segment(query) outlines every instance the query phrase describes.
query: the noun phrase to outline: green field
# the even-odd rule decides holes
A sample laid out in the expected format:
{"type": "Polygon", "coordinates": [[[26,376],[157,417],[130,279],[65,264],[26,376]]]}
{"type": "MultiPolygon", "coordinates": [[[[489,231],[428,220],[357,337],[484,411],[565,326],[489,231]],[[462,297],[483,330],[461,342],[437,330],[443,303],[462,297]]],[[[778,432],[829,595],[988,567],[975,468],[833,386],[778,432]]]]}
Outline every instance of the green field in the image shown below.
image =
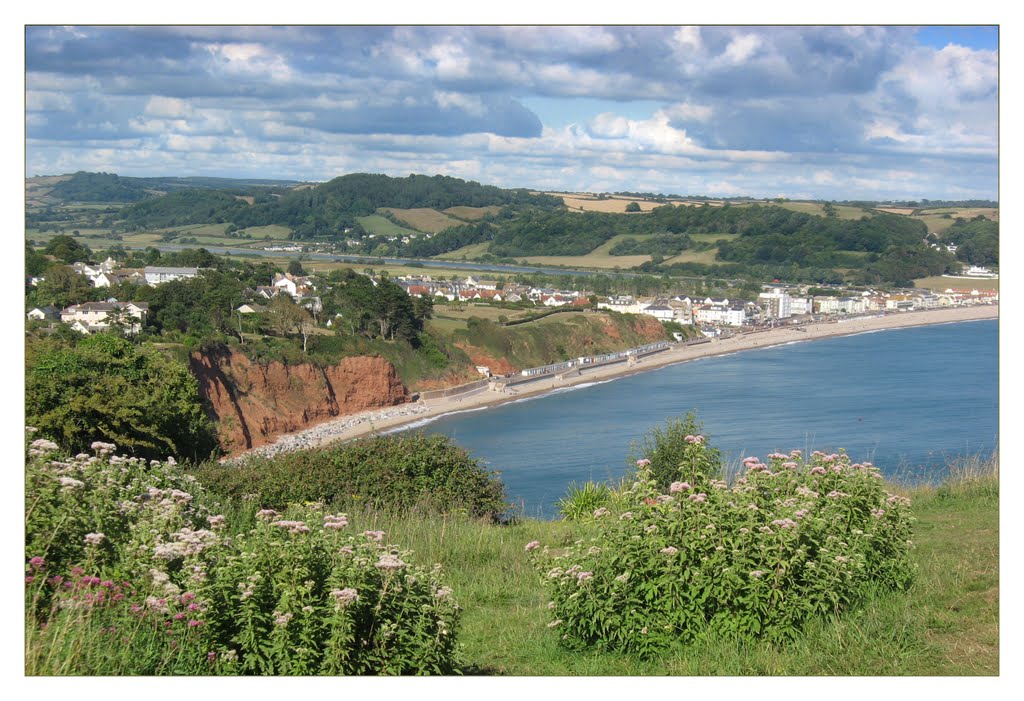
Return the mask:
{"type": "Polygon", "coordinates": [[[947,289],[956,289],[999,290],[999,279],[967,278],[955,278],[940,276],[931,277],[920,279],[914,281],[915,287],[941,292],[947,289]]]}
{"type": "Polygon", "coordinates": [[[701,233],[697,234],[689,234],[691,239],[697,242],[714,243],[721,240],[731,241],[739,238],[741,234],[733,233],[701,233]]]}
{"type": "Polygon", "coordinates": [[[606,254],[599,254],[592,252],[590,254],[579,256],[530,256],[520,259],[531,265],[549,265],[579,268],[594,268],[611,270],[618,268],[625,269],[637,266],[650,260],[650,255],[613,256],[606,254]]]}
{"type": "Polygon", "coordinates": [[[706,264],[713,264],[717,262],[715,258],[718,251],[717,247],[703,251],[686,251],[676,256],[667,259],[663,262],[668,265],[673,263],[692,262],[706,264]]]}
{"type": "Polygon", "coordinates": [[[363,217],[357,217],[357,221],[368,233],[385,236],[415,236],[421,233],[416,231],[396,225],[388,219],[380,215],[370,215],[363,217]]]}
{"type": "MultiPolygon", "coordinates": [[[[820,216],[824,216],[824,204],[813,202],[796,202],[786,201],[777,205],[792,211],[795,211],[820,216]]],[[[837,217],[841,219],[856,220],[867,214],[864,210],[858,207],[853,207],[842,205],[834,205],[837,217]]]]}
{"type": "Polygon", "coordinates": [[[436,233],[448,228],[460,225],[464,222],[451,218],[436,210],[428,208],[405,209],[391,208],[382,208],[378,211],[389,212],[402,222],[415,230],[430,233],[436,233]]]}
{"type": "Polygon", "coordinates": [[[446,253],[435,256],[435,258],[443,260],[471,260],[479,257],[488,252],[489,248],[489,242],[482,242],[465,246],[446,253]]]}

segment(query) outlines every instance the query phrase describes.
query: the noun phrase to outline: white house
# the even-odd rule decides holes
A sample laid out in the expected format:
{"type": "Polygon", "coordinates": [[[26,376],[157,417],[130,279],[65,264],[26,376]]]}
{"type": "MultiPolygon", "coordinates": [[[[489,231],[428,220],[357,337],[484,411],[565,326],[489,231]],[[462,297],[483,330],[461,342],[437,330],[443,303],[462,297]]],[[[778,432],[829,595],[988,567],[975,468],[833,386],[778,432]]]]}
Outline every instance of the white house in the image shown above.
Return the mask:
{"type": "Polygon", "coordinates": [[[641,311],[642,314],[649,315],[654,317],[661,321],[672,321],[675,317],[675,310],[666,303],[660,303],[656,302],[645,307],[641,311]]]}
{"type": "Polygon", "coordinates": [[[779,290],[771,290],[773,291],[760,293],[758,299],[759,304],[765,311],[767,316],[774,319],[783,319],[791,317],[793,313],[792,306],[792,299],[787,292],[779,290]]]}
{"type": "Polygon", "coordinates": [[[308,277],[299,276],[295,276],[289,273],[282,274],[276,272],[272,282],[272,286],[288,294],[293,297],[303,297],[316,290],[315,286],[308,277]]]}
{"type": "Polygon", "coordinates": [[[198,276],[200,270],[195,267],[170,267],[148,266],[144,268],[145,281],[148,285],[153,286],[174,280],[192,278],[198,276]]]}
{"type": "Polygon", "coordinates": [[[863,297],[823,297],[815,300],[815,305],[819,313],[826,314],[857,314],[867,311],[867,305],[863,297]]]}
{"type": "Polygon", "coordinates": [[[61,321],[70,324],[77,330],[87,333],[106,329],[110,327],[109,316],[113,313],[123,310],[127,312],[128,316],[139,321],[124,329],[126,333],[138,333],[148,314],[148,303],[144,302],[90,302],[71,306],[63,310],[60,315],[61,321]]]}
{"type": "Polygon", "coordinates": [[[27,318],[31,320],[38,320],[40,321],[50,319],[55,320],[59,318],[59,312],[55,308],[48,306],[41,306],[32,308],[27,314],[27,318]]]}
{"type": "Polygon", "coordinates": [[[731,305],[728,299],[718,301],[708,298],[694,308],[694,321],[699,324],[733,326],[742,326],[746,318],[746,312],[744,307],[731,305]]]}

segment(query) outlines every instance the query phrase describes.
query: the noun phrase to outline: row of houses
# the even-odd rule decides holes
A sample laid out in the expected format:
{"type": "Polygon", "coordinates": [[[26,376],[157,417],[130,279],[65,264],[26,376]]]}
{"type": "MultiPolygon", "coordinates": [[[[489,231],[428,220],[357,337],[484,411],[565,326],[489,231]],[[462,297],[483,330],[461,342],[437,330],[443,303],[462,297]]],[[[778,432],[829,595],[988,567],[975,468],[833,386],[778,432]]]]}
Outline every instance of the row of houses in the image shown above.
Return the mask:
{"type": "Polygon", "coordinates": [[[394,280],[411,296],[431,297],[452,302],[457,301],[470,302],[476,300],[488,300],[517,303],[529,300],[535,304],[550,307],[567,306],[584,306],[588,304],[588,291],[560,290],[549,288],[540,288],[469,276],[463,280],[443,281],[436,281],[426,276],[403,276],[394,280]]]}
{"type": "Polygon", "coordinates": [[[113,298],[104,302],[89,302],[71,305],[60,311],[48,306],[35,307],[26,314],[30,320],[44,321],[58,319],[80,333],[89,334],[110,329],[114,325],[120,326],[126,334],[138,334],[145,323],[149,310],[148,302],[120,302],[113,298]]]}
{"type": "Polygon", "coordinates": [[[154,286],[174,280],[192,278],[200,274],[200,268],[194,267],[172,267],[150,266],[140,269],[118,268],[116,261],[109,257],[104,262],[97,264],[78,262],[73,263],[71,267],[75,272],[88,278],[94,287],[101,288],[126,283],[154,286]]]}

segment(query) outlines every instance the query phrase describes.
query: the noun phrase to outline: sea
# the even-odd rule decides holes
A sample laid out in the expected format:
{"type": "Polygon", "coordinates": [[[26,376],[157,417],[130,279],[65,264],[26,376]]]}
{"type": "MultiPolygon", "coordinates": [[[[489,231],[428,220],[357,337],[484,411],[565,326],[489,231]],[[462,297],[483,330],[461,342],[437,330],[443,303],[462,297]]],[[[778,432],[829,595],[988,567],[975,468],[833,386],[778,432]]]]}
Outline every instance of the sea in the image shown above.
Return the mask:
{"type": "Polygon", "coordinates": [[[491,470],[498,471],[517,513],[533,518],[558,518],[556,503],[575,482],[618,480],[626,471],[634,444],[667,420],[694,411],[710,444],[720,449],[725,465],[734,469],[744,457],[792,450],[836,452],[843,448],[854,461],[871,461],[887,476],[910,482],[942,480],[951,461],[994,454],[998,444],[998,320],[983,320],[875,331],[812,341],[802,341],[684,362],[611,380],[579,385],[495,406],[453,414],[411,426],[427,433],[445,433],[491,470]]]}

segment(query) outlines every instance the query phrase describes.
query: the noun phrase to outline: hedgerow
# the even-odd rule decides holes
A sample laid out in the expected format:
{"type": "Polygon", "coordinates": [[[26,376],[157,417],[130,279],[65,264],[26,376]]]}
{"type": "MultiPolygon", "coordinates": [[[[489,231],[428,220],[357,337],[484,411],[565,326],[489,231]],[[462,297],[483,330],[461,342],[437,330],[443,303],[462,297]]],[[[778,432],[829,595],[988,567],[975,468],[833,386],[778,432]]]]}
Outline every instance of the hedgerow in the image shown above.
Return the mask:
{"type": "Polygon", "coordinates": [[[503,485],[496,475],[483,469],[479,462],[445,436],[416,432],[389,436],[379,436],[320,449],[299,451],[266,458],[250,458],[238,464],[204,463],[193,473],[214,493],[231,499],[250,498],[265,506],[281,508],[292,502],[319,501],[334,505],[395,511],[422,508],[438,512],[462,512],[474,517],[494,516],[507,510],[503,485]]]}
{"type": "MultiPolygon", "coordinates": [[[[888,493],[877,468],[868,463],[852,463],[847,455],[814,452],[806,463],[799,452],[769,455],[767,464],[753,457],[744,460],[745,472],[730,485],[715,476],[671,483],[667,489],[659,488],[646,459],[638,460],[635,482],[615,499],[616,511],[603,506],[592,512],[594,535],[562,549],[531,542],[527,546],[550,592],[551,626],[566,646],[652,654],[678,643],[687,644],[705,636],[776,641],[794,639],[811,619],[837,614],[864,601],[876,590],[905,590],[915,574],[909,557],[912,519],[907,498],[888,493]]],[[[687,444],[711,451],[699,434],[687,444]]],[[[680,474],[696,474],[692,465],[682,464],[680,474]]],[[[706,459],[695,455],[698,466],[706,459]]]]}

